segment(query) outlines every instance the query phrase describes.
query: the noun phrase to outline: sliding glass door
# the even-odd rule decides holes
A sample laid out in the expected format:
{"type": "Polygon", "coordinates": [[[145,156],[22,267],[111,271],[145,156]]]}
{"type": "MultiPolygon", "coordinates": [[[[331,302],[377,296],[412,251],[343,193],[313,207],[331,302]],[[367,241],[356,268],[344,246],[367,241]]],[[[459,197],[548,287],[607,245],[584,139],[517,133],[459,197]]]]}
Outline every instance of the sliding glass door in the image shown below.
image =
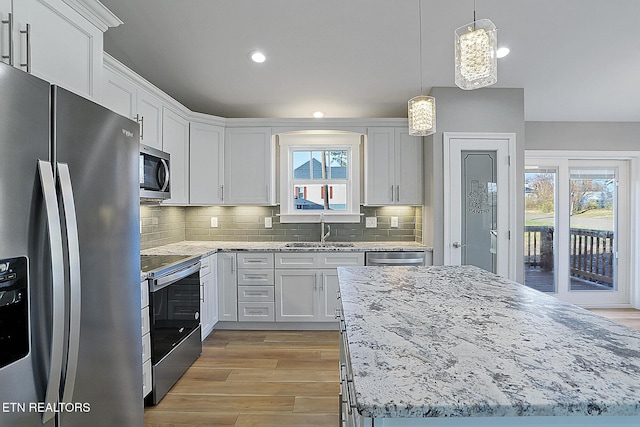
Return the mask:
{"type": "Polygon", "coordinates": [[[556,194],[557,168],[541,168],[537,165],[525,169],[525,220],[524,251],[525,285],[544,292],[557,293],[555,249],[555,243],[557,223],[556,194]]]}
{"type": "Polygon", "coordinates": [[[629,303],[629,237],[627,196],[628,180],[628,162],[609,160],[538,159],[528,157],[525,172],[525,221],[524,252],[525,284],[540,291],[554,293],[561,299],[584,306],[603,306],[629,303]]]}

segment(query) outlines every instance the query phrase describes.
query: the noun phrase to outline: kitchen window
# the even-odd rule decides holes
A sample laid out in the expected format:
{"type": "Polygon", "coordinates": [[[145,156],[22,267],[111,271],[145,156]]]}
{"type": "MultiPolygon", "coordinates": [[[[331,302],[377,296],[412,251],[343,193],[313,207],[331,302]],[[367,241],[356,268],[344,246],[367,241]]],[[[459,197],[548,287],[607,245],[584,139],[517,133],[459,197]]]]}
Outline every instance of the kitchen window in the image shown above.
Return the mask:
{"type": "Polygon", "coordinates": [[[280,222],[319,222],[322,216],[328,222],[360,222],[359,208],[360,192],[360,142],[361,138],[359,134],[343,132],[329,133],[296,133],[279,135],[281,181],[280,185],[281,215],[280,222]]]}

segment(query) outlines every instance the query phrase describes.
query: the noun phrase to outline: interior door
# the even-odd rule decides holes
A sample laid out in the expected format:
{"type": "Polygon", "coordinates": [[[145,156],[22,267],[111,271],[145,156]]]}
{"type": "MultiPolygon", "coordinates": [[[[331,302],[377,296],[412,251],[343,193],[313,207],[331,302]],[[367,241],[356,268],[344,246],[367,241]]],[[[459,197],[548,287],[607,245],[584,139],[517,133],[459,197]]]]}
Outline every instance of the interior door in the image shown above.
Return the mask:
{"type": "Polygon", "coordinates": [[[471,134],[445,133],[444,138],[445,169],[449,169],[445,176],[445,221],[444,260],[446,265],[474,265],[504,277],[515,279],[515,272],[510,238],[511,220],[513,216],[513,198],[511,185],[510,149],[515,143],[515,136],[511,134],[471,134]]]}

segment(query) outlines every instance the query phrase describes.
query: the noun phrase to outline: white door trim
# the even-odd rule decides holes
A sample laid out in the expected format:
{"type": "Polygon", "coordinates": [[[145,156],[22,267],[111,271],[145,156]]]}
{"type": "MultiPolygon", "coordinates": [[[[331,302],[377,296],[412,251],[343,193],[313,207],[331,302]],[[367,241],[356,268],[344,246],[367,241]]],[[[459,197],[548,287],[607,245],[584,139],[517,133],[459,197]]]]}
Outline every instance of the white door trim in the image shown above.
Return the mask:
{"type": "MultiPolygon", "coordinates": [[[[452,164],[451,151],[452,147],[451,140],[466,139],[477,141],[485,140],[489,143],[501,140],[506,142],[508,155],[511,163],[507,165],[507,178],[508,182],[507,195],[509,201],[505,204],[509,207],[506,212],[500,212],[505,215],[509,230],[506,232],[512,236],[508,241],[508,248],[499,251],[507,262],[507,266],[499,269],[506,273],[507,279],[516,280],[516,269],[519,265],[515,259],[516,249],[515,245],[516,241],[514,233],[516,229],[516,210],[515,206],[516,196],[515,190],[516,172],[514,155],[515,151],[516,133],[486,133],[464,132],[444,132],[443,137],[444,177],[444,229],[443,250],[444,264],[449,265],[456,261],[452,253],[452,246],[453,242],[452,233],[452,212],[457,202],[452,199],[452,164]]],[[[492,150],[496,149],[495,145],[489,144],[485,147],[476,144],[473,149],[484,150],[482,149],[492,150]]],[[[460,172],[456,168],[456,173],[460,172]]]]}

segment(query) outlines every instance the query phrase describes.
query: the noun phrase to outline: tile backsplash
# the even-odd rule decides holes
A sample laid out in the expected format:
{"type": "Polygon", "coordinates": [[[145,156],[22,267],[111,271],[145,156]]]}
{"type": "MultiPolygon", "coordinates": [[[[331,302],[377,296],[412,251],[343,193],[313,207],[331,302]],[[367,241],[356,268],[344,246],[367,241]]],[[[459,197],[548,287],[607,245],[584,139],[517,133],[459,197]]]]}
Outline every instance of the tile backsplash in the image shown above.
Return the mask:
{"type": "Polygon", "coordinates": [[[140,205],[140,212],[141,230],[140,243],[141,249],[146,249],[166,244],[179,242],[185,240],[185,207],[179,207],[152,205],[140,205]]]}
{"type": "MultiPolygon", "coordinates": [[[[320,237],[320,228],[318,223],[296,223],[280,224],[279,219],[279,206],[268,206],[170,207],[141,205],[142,232],[141,237],[141,249],[187,240],[234,241],[318,241],[320,237]],[[265,228],[265,217],[272,217],[272,228],[265,228]],[[213,217],[217,223],[217,227],[211,227],[213,217]]],[[[386,207],[361,207],[362,219],[358,224],[331,224],[331,235],[327,241],[422,241],[422,207],[402,206],[390,206],[386,207]],[[366,228],[364,217],[377,217],[377,228],[366,228]],[[398,227],[391,227],[391,217],[398,217],[398,227]]]]}

